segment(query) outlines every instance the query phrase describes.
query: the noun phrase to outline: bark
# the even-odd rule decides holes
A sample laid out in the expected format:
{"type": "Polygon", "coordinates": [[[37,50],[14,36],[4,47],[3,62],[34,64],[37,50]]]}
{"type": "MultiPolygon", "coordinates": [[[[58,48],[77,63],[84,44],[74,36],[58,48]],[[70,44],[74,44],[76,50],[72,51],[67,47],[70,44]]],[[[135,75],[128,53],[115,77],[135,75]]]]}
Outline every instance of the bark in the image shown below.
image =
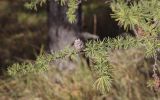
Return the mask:
{"type": "Polygon", "coordinates": [[[62,6],[57,2],[54,0],[48,0],[48,26],[49,24],[48,40],[49,48],[50,52],[55,52],[55,51],[63,49],[63,48],[72,44],[73,44],[75,39],[79,37],[80,32],[81,18],[80,19],[81,14],[81,10],[80,6],[79,9],[77,11],[77,15],[78,21],[76,23],[72,24],[70,22],[69,23],[67,18],[66,16],[67,6],[62,6]]]}

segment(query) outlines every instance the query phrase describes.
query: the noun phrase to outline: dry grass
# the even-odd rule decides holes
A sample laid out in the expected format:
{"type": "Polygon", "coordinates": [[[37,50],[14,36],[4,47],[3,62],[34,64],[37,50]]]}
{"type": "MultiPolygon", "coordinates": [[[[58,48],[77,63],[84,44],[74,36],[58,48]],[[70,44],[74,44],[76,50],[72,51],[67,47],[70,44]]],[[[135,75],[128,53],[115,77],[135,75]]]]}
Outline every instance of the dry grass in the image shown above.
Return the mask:
{"type": "Polygon", "coordinates": [[[10,77],[2,79],[1,78],[0,85],[0,100],[159,100],[159,96],[158,92],[155,92],[147,87],[147,84],[146,84],[150,77],[150,68],[151,64],[147,63],[144,59],[144,53],[136,49],[131,49],[129,50],[112,52],[109,57],[110,62],[113,67],[113,82],[111,90],[107,93],[103,94],[93,88],[93,84],[95,80],[94,73],[90,71],[85,63],[76,63],[77,65],[76,70],[72,71],[61,71],[50,66],[48,71],[46,72],[39,73],[35,74],[30,73],[24,76],[18,77],[10,77]]]}
{"type": "Polygon", "coordinates": [[[28,74],[24,76],[20,77],[8,78],[10,79],[5,78],[5,80],[1,80],[0,83],[0,99],[3,100],[85,100],[93,100],[93,99],[97,100],[95,96],[99,93],[93,89],[92,85],[94,81],[90,70],[85,66],[77,66],[76,71],[65,71],[61,72],[61,71],[50,66],[50,69],[46,72],[35,74],[28,74]]]}
{"type": "Polygon", "coordinates": [[[158,97],[158,95],[154,91],[147,87],[147,81],[151,78],[152,64],[143,58],[145,58],[144,55],[144,54],[141,50],[137,49],[128,49],[130,50],[116,51],[110,54],[109,59],[114,70],[114,76],[113,89],[112,91],[115,98],[115,100],[159,100],[158,97]]]}

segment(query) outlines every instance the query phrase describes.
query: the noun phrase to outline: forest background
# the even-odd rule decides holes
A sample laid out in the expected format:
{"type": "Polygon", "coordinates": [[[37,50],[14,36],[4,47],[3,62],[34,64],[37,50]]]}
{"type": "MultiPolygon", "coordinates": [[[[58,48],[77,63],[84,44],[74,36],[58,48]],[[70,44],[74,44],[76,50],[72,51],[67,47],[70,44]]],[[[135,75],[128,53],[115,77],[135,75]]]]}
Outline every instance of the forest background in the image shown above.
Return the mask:
{"type": "MultiPolygon", "coordinates": [[[[67,72],[62,72],[54,68],[49,70],[46,67],[51,59],[55,59],[56,55],[52,56],[47,55],[47,59],[43,54],[47,47],[47,20],[46,3],[42,7],[38,6],[37,10],[33,10],[27,9],[24,5],[27,1],[19,0],[14,1],[12,0],[7,0],[3,1],[0,1],[0,38],[1,36],[0,45],[0,55],[1,73],[0,90],[0,100],[15,100],[26,100],[29,98],[35,100],[51,100],[55,99],[60,100],[66,99],[73,100],[71,99],[82,100],[132,100],[158,100],[159,96],[158,92],[159,86],[159,79],[157,73],[159,69],[158,67],[159,63],[157,53],[159,46],[159,40],[154,36],[150,37],[136,38],[130,36],[122,37],[115,37],[118,35],[125,32],[127,28],[133,29],[134,33],[136,33],[134,29],[136,29],[137,33],[155,34],[159,32],[159,27],[153,24],[160,18],[157,13],[151,17],[141,15],[146,18],[145,21],[140,19],[139,23],[136,15],[129,20],[123,20],[123,18],[126,13],[122,13],[124,9],[131,9],[132,13],[126,14],[135,14],[136,9],[141,8],[136,5],[130,8],[122,2],[114,3],[112,5],[104,4],[104,1],[96,1],[96,0],[85,2],[83,6],[82,23],[83,30],[100,36],[100,38],[113,37],[102,41],[94,41],[86,43],[86,55],[94,61],[92,70],[88,69],[87,64],[83,60],[79,63],[77,56],[73,55],[74,60],[79,68],[74,72],[69,73],[67,72]],[[110,18],[112,13],[116,13],[112,17],[116,18],[114,19],[110,18]],[[145,45],[145,50],[143,50],[141,43],[145,45]],[[53,76],[57,81],[52,81],[53,76]],[[152,77],[155,73],[157,76],[152,77]],[[109,64],[113,67],[108,67],[109,64]],[[152,18],[158,19],[156,21],[152,18]],[[153,25],[153,27],[147,27],[153,25]],[[154,68],[156,68],[156,74],[154,68]],[[48,74],[45,74],[46,70],[48,74]]],[[[149,6],[147,4],[157,3],[158,8],[159,0],[152,0],[148,3],[146,0],[144,8],[149,6]]],[[[69,53],[75,51],[64,51],[57,55],[62,57],[69,53]]],[[[150,11],[153,10],[152,5],[150,11]]],[[[147,10],[144,14],[148,14],[147,10]]]]}

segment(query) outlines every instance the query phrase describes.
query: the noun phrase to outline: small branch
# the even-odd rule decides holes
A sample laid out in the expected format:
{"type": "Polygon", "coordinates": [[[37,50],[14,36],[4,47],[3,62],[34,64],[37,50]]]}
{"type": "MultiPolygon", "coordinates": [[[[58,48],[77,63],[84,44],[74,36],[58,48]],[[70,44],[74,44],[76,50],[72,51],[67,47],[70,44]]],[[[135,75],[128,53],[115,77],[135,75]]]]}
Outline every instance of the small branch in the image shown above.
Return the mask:
{"type": "Polygon", "coordinates": [[[133,31],[137,38],[138,37],[139,37],[137,30],[134,28],[133,27],[133,31]]]}
{"type": "Polygon", "coordinates": [[[94,19],[94,27],[93,30],[94,28],[93,33],[94,34],[98,33],[97,32],[97,17],[95,13],[93,17],[94,19]]]}

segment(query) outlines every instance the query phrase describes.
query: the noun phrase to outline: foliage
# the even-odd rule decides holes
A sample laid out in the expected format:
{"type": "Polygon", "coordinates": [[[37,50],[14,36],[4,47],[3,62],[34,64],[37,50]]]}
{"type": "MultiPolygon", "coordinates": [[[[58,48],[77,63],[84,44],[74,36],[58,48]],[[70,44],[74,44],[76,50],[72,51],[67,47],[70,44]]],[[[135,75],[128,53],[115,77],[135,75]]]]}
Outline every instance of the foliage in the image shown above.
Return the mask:
{"type": "Polygon", "coordinates": [[[146,59],[147,58],[153,57],[156,53],[159,47],[159,40],[155,40],[155,38],[153,37],[134,38],[129,36],[127,37],[117,37],[116,39],[112,39],[108,38],[101,42],[99,41],[93,41],[86,44],[87,48],[85,49],[86,53],[86,55],[94,61],[94,69],[97,73],[99,78],[98,79],[96,82],[96,83],[98,87],[96,88],[100,88],[100,90],[104,91],[104,88],[102,87],[106,85],[106,88],[107,90],[109,86],[110,88],[111,81],[113,76],[112,75],[112,68],[110,64],[110,63],[107,58],[109,58],[109,54],[114,51],[121,50],[131,49],[137,48],[143,51],[145,55],[146,59]],[[99,85],[99,84],[104,85],[102,86],[99,85]],[[105,83],[107,84],[103,84],[104,83],[105,83]]]}
{"type": "Polygon", "coordinates": [[[46,4],[46,0],[32,0],[29,2],[25,3],[25,5],[24,6],[29,9],[32,9],[37,10],[37,5],[38,5],[42,6],[45,2],[46,4]]]}
{"type": "MultiPolygon", "coordinates": [[[[47,70],[39,72],[33,73],[27,73],[24,75],[20,75],[20,73],[19,72],[19,76],[15,76],[11,78],[5,78],[5,80],[1,80],[0,78],[0,99],[3,100],[9,100],[7,99],[14,100],[33,100],[37,99],[46,100],[74,100],[74,99],[78,100],[94,98],[97,100],[98,97],[92,97],[93,93],[94,95],[98,95],[98,90],[96,93],[96,90],[92,88],[93,78],[90,70],[88,70],[87,66],[77,65],[76,71],[67,72],[65,71],[62,72],[62,71],[52,66],[48,66],[47,69],[47,70]]],[[[37,70],[37,68],[38,67],[34,66],[35,70],[37,70]]],[[[26,69],[25,67],[26,71],[29,71],[26,69]]]]}
{"type": "Polygon", "coordinates": [[[70,23],[71,22],[72,23],[76,21],[76,11],[78,8],[79,2],[80,4],[79,0],[69,0],[67,4],[68,6],[67,16],[70,23]]]}
{"type": "MultiPolygon", "coordinates": [[[[148,49],[147,51],[146,49],[146,54],[155,54],[151,56],[153,57],[154,56],[153,74],[154,81],[154,85],[152,85],[157,90],[159,89],[160,81],[159,77],[157,73],[159,73],[158,69],[158,65],[157,63],[158,59],[157,50],[158,50],[159,46],[155,44],[157,40],[157,36],[159,35],[160,31],[159,20],[160,22],[160,12],[159,14],[160,6],[160,1],[158,0],[144,0],[146,1],[138,0],[132,0],[127,2],[124,0],[113,0],[113,1],[111,4],[111,8],[113,12],[112,17],[117,21],[119,25],[124,27],[125,30],[133,30],[135,35],[138,37],[143,36],[153,36],[153,40],[149,43],[146,44],[148,49]],[[157,49],[153,49],[156,48],[158,48],[157,49]]],[[[148,39],[144,37],[143,38],[145,42],[149,40],[148,39]]],[[[152,84],[148,85],[150,86],[152,84]]],[[[148,82],[150,83],[152,82],[148,82]]]]}
{"type": "Polygon", "coordinates": [[[78,57],[77,60],[72,59],[73,62],[77,62],[76,70],[68,72],[60,70],[49,63],[57,59],[62,59],[66,57],[77,57],[77,53],[72,48],[67,48],[52,55],[44,54],[39,56],[35,62],[29,63],[19,64],[15,64],[8,69],[8,74],[12,77],[0,81],[0,91],[4,91],[0,93],[0,97],[16,98],[20,99],[25,98],[29,98],[31,99],[38,98],[50,100],[55,99],[61,99],[63,100],[67,98],[68,100],[75,99],[91,99],[101,100],[105,98],[109,98],[110,96],[115,100],[149,100],[153,99],[157,100],[154,93],[146,87],[146,79],[150,78],[149,74],[151,70],[151,64],[146,64],[145,58],[151,57],[155,54],[150,50],[156,50],[159,46],[159,40],[152,42],[153,37],[137,38],[128,36],[126,37],[118,37],[114,39],[108,38],[102,41],[97,40],[88,42],[84,51],[86,56],[89,57],[91,70],[89,70],[87,64],[83,63],[79,63],[80,61],[78,57]],[[103,95],[98,93],[101,93],[97,89],[104,93],[103,95]],[[13,91],[13,89],[15,94],[7,91],[13,91]],[[94,88],[92,87],[94,81],[94,88]],[[146,96],[143,95],[145,92],[146,96]],[[104,92],[109,91],[106,93],[104,92]]]}
{"type": "Polygon", "coordinates": [[[160,9],[160,1],[158,0],[144,0],[146,1],[138,0],[139,1],[132,0],[132,2],[125,2],[125,0],[115,0],[111,3],[111,7],[113,12],[112,17],[115,18],[116,21],[118,21],[119,25],[124,27],[124,29],[130,29],[134,30],[136,35],[157,35],[160,31],[159,25],[160,15],[159,11],[160,9]]]}
{"type": "MultiPolygon", "coordinates": [[[[146,37],[142,37],[134,38],[129,36],[125,37],[118,37],[115,39],[111,39],[109,38],[102,41],[92,41],[86,44],[86,49],[84,50],[86,55],[91,61],[92,70],[96,75],[97,80],[96,80],[94,85],[95,87],[103,92],[110,90],[111,86],[113,83],[115,79],[113,73],[114,75],[115,66],[114,68],[112,63],[111,65],[112,60],[109,59],[109,55],[114,52],[117,51],[131,49],[137,49],[144,52],[144,58],[149,58],[157,56],[157,49],[158,51],[160,45],[159,41],[156,36],[160,31],[159,25],[160,15],[159,11],[160,9],[160,1],[158,0],[148,0],[144,1],[140,0],[136,1],[132,0],[131,2],[125,2],[125,0],[114,0],[111,4],[111,8],[113,12],[112,17],[117,21],[118,21],[119,25],[124,27],[125,31],[130,29],[134,31],[135,35],[140,36],[144,36],[146,37]]],[[[66,13],[70,22],[74,22],[76,17],[75,14],[79,4],[78,0],[72,0],[66,1],[62,0],[60,1],[61,5],[66,5],[68,6],[68,10],[66,13]]],[[[25,70],[27,65],[23,64],[24,65],[15,65],[9,69],[10,76],[11,75],[15,75],[22,71],[22,73],[30,72],[29,70],[25,71],[16,66],[23,66],[24,70],[25,70]]],[[[58,55],[58,58],[62,58],[66,56],[66,55],[70,56],[75,54],[77,54],[72,51],[67,53],[61,52],[57,53],[53,55],[52,56],[52,57],[54,61],[58,55]]],[[[35,62],[35,64],[40,61],[41,62],[36,65],[43,67],[52,60],[46,60],[46,62],[40,59],[35,62]]],[[[40,3],[40,0],[38,1],[32,1],[29,5],[34,5],[29,7],[31,8],[36,7],[37,4],[40,3]]],[[[30,66],[32,67],[32,65],[28,65],[30,66]]],[[[127,84],[126,82],[125,85],[127,84]]]]}
{"type": "MultiPolygon", "coordinates": [[[[135,34],[137,35],[141,34],[138,31],[139,27],[143,32],[144,30],[143,35],[154,34],[154,35],[160,32],[159,24],[160,16],[159,9],[160,11],[160,1],[158,0],[147,0],[143,1],[141,0],[135,1],[137,0],[131,0],[130,2],[126,2],[126,0],[113,0],[110,5],[113,12],[112,17],[116,19],[119,23],[119,25],[124,27],[124,29],[133,29],[135,30],[135,34]]],[[[68,7],[68,11],[66,13],[69,21],[72,23],[76,21],[76,10],[78,9],[78,5],[82,2],[78,0],[59,0],[55,2],[59,2],[62,6],[66,5],[68,7]]],[[[30,4],[29,2],[24,5],[28,8],[37,10],[37,5],[41,5],[41,7],[43,3],[46,3],[46,0],[31,0],[30,4]]]]}
{"type": "MultiPolygon", "coordinates": [[[[69,22],[74,23],[76,20],[76,12],[78,8],[78,6],[81,2],[78,0],[56,0],[54,1],[58,3],[62,6],[67,6],[68,9],[66,13],[67,17],[69,21],[69,22]]],[[[32,9],[37,10],[37,5],[40,5],[41,6],[46,3],[46,0],[32,0],[29,2],[25,3],[25,7],[29,8],[27,9],[32,9]]]]}
{"type": "Polygon", "coordinates": [[[141,65],[143,62],[142,60],[138,61],[140,63],[136,63],[134,57],[140,57],[141,55],[137,56],[137,55],[143,53],[141,52],[137,53],[137,50],[135,50],[131,49],[124,52],[116,52],[112,53],[109,60],[115,61],[111,64],[115,68],[114,73],[114,79],[112,84],[113,86],[109,92],[102,95],[101,93],[93,88],[92,85],[95,79],[93,77],[94,73],[93,73],[86,67],[77,65],[77,70],[73,72],[65,73],[67,72],[62,72],[53,68],[53,69],[49,65],[49,69],[44,72],[38,73],[29,73],[24,76],[10,78],[0,79],[0,99],[3,100],[9,100],[7,99],[14,100],[16,99],[21,100],[29,99],[33,100],[35,99],[50,100],[67,100],[65,99],[72,100],[102,100],[106,99],[119,100],[159,100],[159,93],[154,92],[148,88],[146,88],[146,76],[148,76],[141,72],[143,71],[147,73],[149,67],[150,68],[149,64],[145,66],[141,65]],[[131,64],[130,61],[134,61],[131,64]],[[125,61],[127,60],[128,62],[125,61]]]}
{"type": "Polygon", "coordinates": [[[72,49],[68,49],[66,48],[65,50],[61,51],[58,52],[53,55],[46,54],[38,56],[36,61],[34,63],[28,62],[30,63],[26,63],[18,64],[19,63],[13,64],[10,68],[9,66],[8,73],[9,75],[14,76],[21,76],[25,75],[29,73],[37,73],[46,71],[48,66],[51,61],[61,58],[64,58],[66,56],[72,56],[70,55],[75,54],[74,50],[72,49]]]}
{"type": "MultiPolygon", "coordinates": [[[[156,52],[159,47],[159,40],[154,41],[156,40],[152,37],[138,38],[131,37],[130,36],[126,37],[118,37],[114,39],[109,38],[102,41],[93,41],[89,42],[86,44],[85,53],[86,56],[91,59],[91,68],[97,79],[94,84],[95,88],[96,88],[104,93],[105,91],[109,91],[111,87],[112,81],[114,79],[113,74],[114,70],[112,66],[111,67],[111,63],[108,58],[111,53],[118,50],[124,50],[136,48],[139,49],[144,52],[145,57],[153,57],[156,53],[156,52]]],[[[58,52],[52,55],[46,55],[38,57],[34,64],[30,64],[32,63],[18,65],[20,64],[15,64],[11,67],[10,67],[8,71],[11,76],[20,76],[24,75],[28,73],[35,73],[40,72],[47,69],[47,65],[48,66],[50,61],[53,61],[59,58],[69,57],[77,54],[73,49],[68,48],[63,51],[58,52]]]]}

